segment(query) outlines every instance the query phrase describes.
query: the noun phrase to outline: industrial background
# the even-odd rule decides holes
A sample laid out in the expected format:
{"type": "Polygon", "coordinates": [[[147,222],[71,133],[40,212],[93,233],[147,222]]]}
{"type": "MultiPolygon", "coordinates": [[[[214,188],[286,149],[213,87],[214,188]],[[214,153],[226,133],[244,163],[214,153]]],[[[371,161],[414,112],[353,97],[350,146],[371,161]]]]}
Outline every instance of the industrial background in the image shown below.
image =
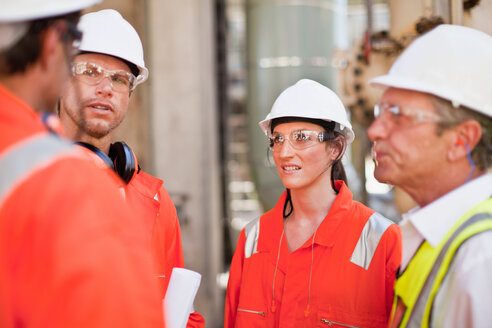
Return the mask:
{"type": "Polygon", "coordinates": [[[282,188],[271,159],[267,158],[267,143],[256,123],[268,113],[275,98],[281,91],[301,78],[311,78],[328,86],[338,93],[349,111],[357,138],[344,159],[348,174],[349,184],[357,199],[398,222],[400,213],[412,207],[412,201],[401,190],[376,183],[371,174],[370,144],[364,134],[372,119],[372,108],[378,97],[377,89],[368,88],[367,79],[385,72],[400,52],[416,37],[441,22],[471,26],[492,34],[492,0],[201,0],[104,0],[102,4],[90,10],[109,8],[117,9],[137,30],[143,40],[146,64],[150,72],[149,80],[138,87],[132,98],[129,114],[117,132],[119,140],[124,140],[132,147],[144,169],[163,180],[177,208],[181,226],[186,267],[202,274],[202,282],[195,303],[196,310],[203,314],[210,328],[221,327],[228,268],[240,229],[250,220],[271,207],[279,196],[282,188]]]}

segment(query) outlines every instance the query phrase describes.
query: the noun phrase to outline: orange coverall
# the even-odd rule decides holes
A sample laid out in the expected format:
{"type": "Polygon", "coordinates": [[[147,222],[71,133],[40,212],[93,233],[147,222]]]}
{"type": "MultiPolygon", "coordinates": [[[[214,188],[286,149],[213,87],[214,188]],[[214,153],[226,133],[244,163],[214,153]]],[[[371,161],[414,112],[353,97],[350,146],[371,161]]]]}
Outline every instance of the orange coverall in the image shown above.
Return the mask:
{"type": "Polygon", "coordinates": [[[0,327],[58,328],[115,327],[164,327],[161,303],[157,291],[157,283],[152,274],[151,259],[146,248],[144,231],[134,221],[130,211],[116,189],[114,181],[83,156],[72,150],[68,144],[63,148],[61,139],[48,134],[38,115],[23,101],[0,85],[0,186],[7,186],[0,189],[0,296],[0,327]],[[35,149],[32,153],[23,153],[21,158],[9,166],[4,160],[22,145],[48,136],[50,146],[62,147],[62,151],[38,161],[38,155],[45,153],[45,147],[35,149]],[[10,185],[6,184],[13,168],[18,168],[35,163],[10,185]]]}
{"type": "MultiPolygon", "coordinates": [[[[138,219],[136,222],[142,223],[147,239],[150,243],[151,250],[154,266],[153,265],[155,279],[159,281],[159,293],[162,300],[165,296],[173,267],[184,268],[184,262],[180,229],[179,222],[174,204],[166,189],[163,186],[163,181],[139,169],[136,173],[126,185],[121,179],[118,179],[118,186],[123,189],[125,199],[136,215],[138,219]]],[[[83,146],[79,146],[80,150],[87,154],[93,160],[95,164],[106,172],[111,176],[116,176],[114,170],[110,168],[96,153],[83,146]]],[[[187,324],[187,328],[203,328],[205,325],[205,321],[202,315],[196,311],[190,314],[187,324]]]]}
{"type": "MultiPolygon", "coordinates": [[[[174,267],[184,268],[184,263],[180,228],[175,206],[170,197],[167,191],[163,186],[163,181],[152,176],[140,170],[125,187],[125,193],[127,201],[142,220],[151,242],[155,276],[159,283],[160,297],[164,298],[172,271],[174,267]]],[[[187,324],[187,328],[199,328],[204,327],[205,321],[202,315],[196,312],[190,314],[187,324]]]]}
{"type": "Polygon", "coordinates": [[[372,210],[352,199],[352,194],[342,181],[335,181],[340,191],[329,212],[314,235],[297,250],[290,253],[283,232],[283,210],[286,197],[285,191],[274,208],[250,223],[241,232],[231,266],[226,298],[225,315],[225,327],[283,327],[386,327],[392,304],[395,275],[401,259],[401,235],[399,227],[372,210]]]}

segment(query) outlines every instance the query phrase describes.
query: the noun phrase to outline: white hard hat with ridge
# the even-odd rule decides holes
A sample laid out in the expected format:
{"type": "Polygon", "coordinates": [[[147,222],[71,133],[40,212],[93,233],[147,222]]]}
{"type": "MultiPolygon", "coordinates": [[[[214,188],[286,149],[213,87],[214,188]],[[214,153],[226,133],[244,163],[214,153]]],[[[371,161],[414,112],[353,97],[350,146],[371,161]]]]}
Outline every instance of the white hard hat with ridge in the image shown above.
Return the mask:
{"type": "Polygon", "coordinates": [[[339,98],[333,91],[321,84],[315,81],[307,79],[302,79],[282,92],[275,101],[270,112],[263,121],[258,124],[266,135],[270,135],[271,123],[273,119],[284,117],[293,117],[317,119],[336,122],[335,130],[341,133],[345,136],[347,143],[351,143],[354,139],[354,133],[351,125],[348,119],[345,107],[339,98]]]}
{"type": "Polygon", "coordinates": [[[102,1],[100,0],[2,0],[0,3],[0,51],[8,48],[21,38],[27,31],[29,21],[52,17],[80,11],[102,1]]]}
{"type": "Polygon", "coordinates": [[[130,23],[123,18],[120,13],[115,10],[109,9],[105,9],[99,11],[86,14],[81,17],[78,27],[83,33],[82,39],[79,48],[80,52],[94,52],[114,56],[125,60],[137,66],[139,70],[139,74],[136,84],[137,85],[145,81],[148,77],[148,70],[145,66],[143,48],[139,35],[130,23]]]}
{"type": "Polygon", "coordinates": [[[492,118],[492,36],[480,31],[468,27],[444,24],[438,26],[415,40],[410,45],[397,59],[387,74],[370,80],[371,85],[412,90],[431,94],[451,101],[455,107],[462,105],[486,115],[492,118]]]}

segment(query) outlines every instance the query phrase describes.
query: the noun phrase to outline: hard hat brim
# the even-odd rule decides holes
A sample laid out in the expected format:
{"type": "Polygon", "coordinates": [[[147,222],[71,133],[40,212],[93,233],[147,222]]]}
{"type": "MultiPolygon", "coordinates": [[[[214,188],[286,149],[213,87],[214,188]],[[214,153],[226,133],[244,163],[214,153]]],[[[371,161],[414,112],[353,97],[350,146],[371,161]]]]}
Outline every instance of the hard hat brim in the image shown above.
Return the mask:
{"type": "Polygon", "coordinates": [[[492,37],[486,33],[469,27],[446,24],[441,24],[423,35],[415,39],[395,61],[386,75],[379,76],[369,81],[369,85],[404,89],[429,94],[450,101],[454,107],[463,106],[486,115],[492,118],[492,99],[490,89],[490,79],[492,67],[490,60],[492,53],[492,37]]]}
{"type": "Polygon", "coordinates": [[[80,11],[101,2],[103,0],[71,0],[69,1],[63,0],[57,1],[38,1],[35,3],[26,3],[26,1],[5,1],[0,8],[0,22],[5,23],[10,23],[36,20],[56,16],[67,14],[74,12],[80,11]]]}
{"type": "Polygon", "coordinates": [[[488,104],[488,108],[484,108],[477,102],[473,102],[472,99],[464,94],[460,94],[441,85],[431,85],[420,80],[410,79],[407,77],[399,77],[389,74],[379,76],[370,80],[369,84],[374,87],[387,88],[391,87],[395,88],[409,90],[429,94],[451,101],[454,106],[465,106],[476,111],[489,116],[492,111],[492,104],[488,104]],[[451,94],[454,99],[449,99],[451,94]]]}

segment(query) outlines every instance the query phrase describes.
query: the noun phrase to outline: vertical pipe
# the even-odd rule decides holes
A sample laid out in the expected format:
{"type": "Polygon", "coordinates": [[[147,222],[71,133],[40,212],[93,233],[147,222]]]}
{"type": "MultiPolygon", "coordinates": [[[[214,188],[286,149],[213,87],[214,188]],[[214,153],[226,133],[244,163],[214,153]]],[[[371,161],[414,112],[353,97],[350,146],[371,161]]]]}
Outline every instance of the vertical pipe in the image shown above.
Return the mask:
{"type": "Polygon", "coordinates": [[[462,25],[463,25],[463,0],[451,0],[451,15],[450,20],[451,18],[451,24],[462,25]]]}
{"type": "Polygon", "coordinates": [[[371,32],[372,34],[373,24],[373,15],[372,4],[373,4],[372,0],[366,0],[367,21],[367,31],[369,32],[369,36],[371,32]]]}
{"type": "Polygon", "coordinates": [[[339,46],[338,42],[347,38],[339,34],[347,31],[341,27],[346,19],[347,7],[347,0],[317,0],[307,1],[285,0],[248,0],[246,10],[247,19],[248,83],[248,129],[250,150],[249,154],[253,177],[256,183],[260,199],[266,209],[273,207],[283,189],[275,168],[268,159],[266,138],[258,127],[258,122],[264,119],[276,98],[282,90],[303,78],[313,79],[335,90],[335,79],[336,71],[332,64],[334,50],[339,46]]]}

